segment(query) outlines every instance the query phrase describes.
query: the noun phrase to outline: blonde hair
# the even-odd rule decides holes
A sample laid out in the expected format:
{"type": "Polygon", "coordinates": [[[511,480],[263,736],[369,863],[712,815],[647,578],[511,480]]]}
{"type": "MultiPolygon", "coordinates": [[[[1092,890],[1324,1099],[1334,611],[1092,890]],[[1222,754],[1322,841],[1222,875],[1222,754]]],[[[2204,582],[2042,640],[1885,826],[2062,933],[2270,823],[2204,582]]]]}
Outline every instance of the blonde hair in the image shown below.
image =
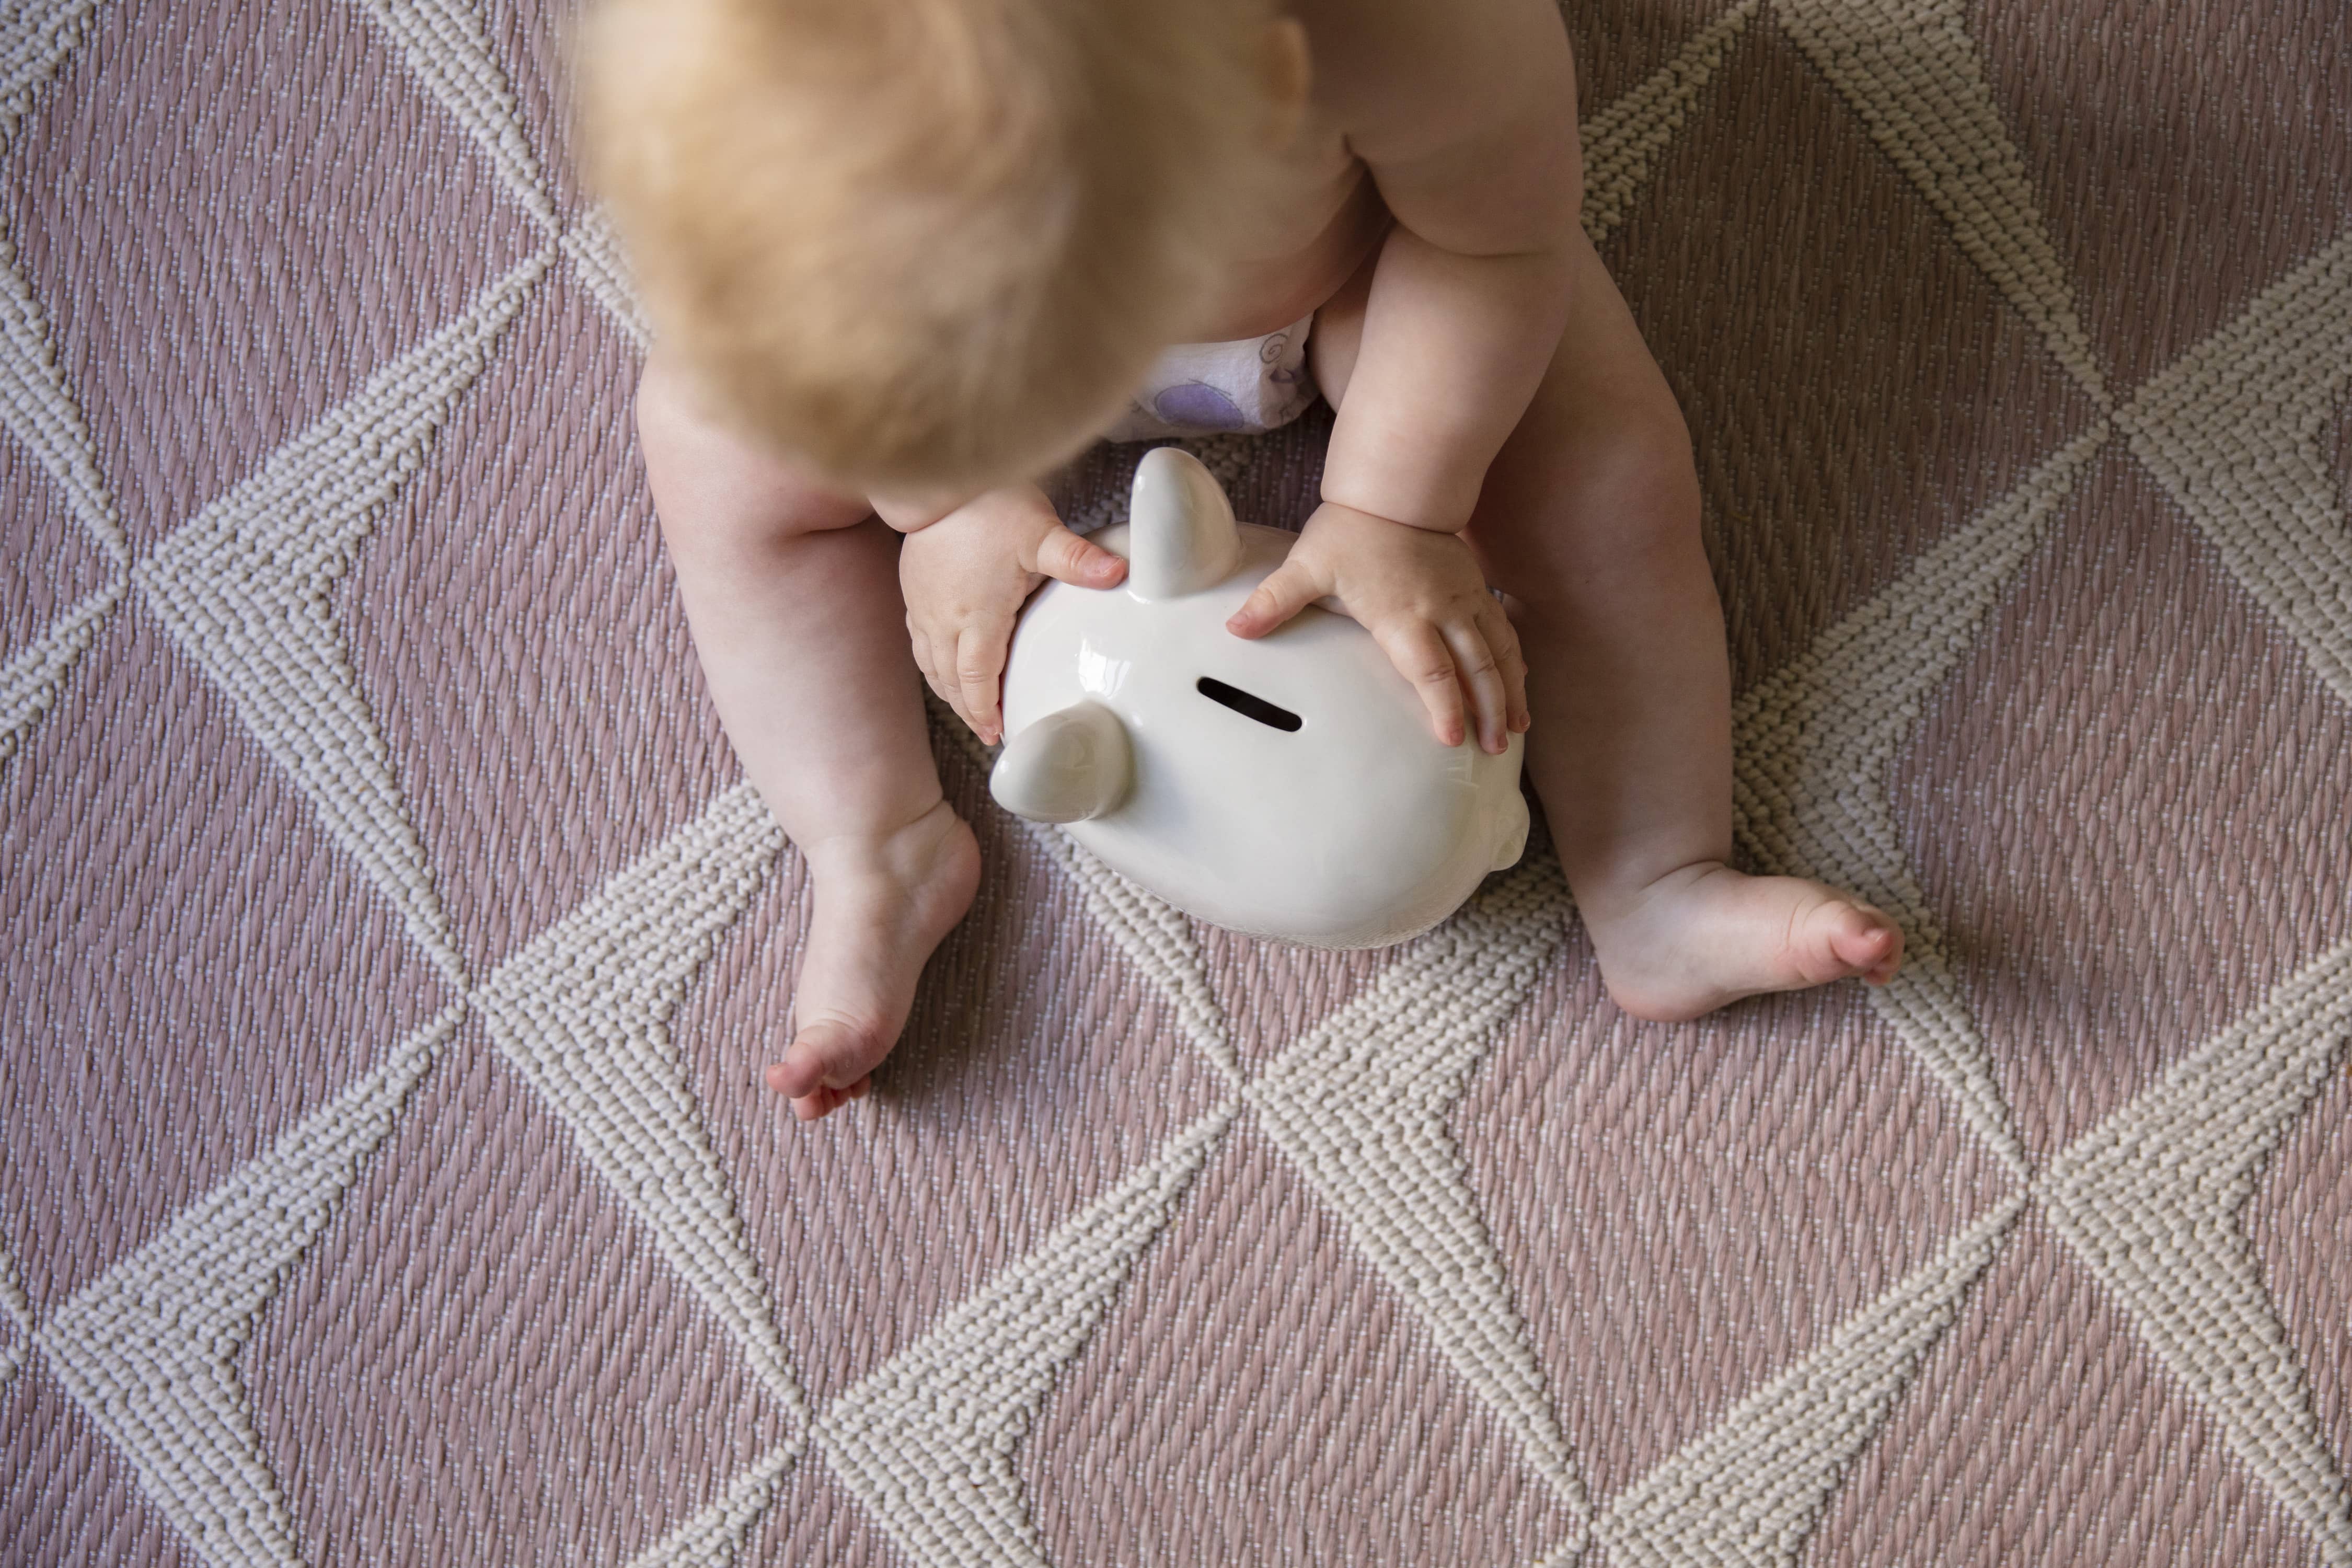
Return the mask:
{"type": "Polygon", "coordinates": [[[1034,477],[1106,422],[1161,349],[1197,323],[1265,166],[1270,104],[1266,0],[608,0],[587,21],[582,66],[592,176],[609,201],[660,337],[740,425],[842,479],[877,489],[968,486],[1034,477]]]}

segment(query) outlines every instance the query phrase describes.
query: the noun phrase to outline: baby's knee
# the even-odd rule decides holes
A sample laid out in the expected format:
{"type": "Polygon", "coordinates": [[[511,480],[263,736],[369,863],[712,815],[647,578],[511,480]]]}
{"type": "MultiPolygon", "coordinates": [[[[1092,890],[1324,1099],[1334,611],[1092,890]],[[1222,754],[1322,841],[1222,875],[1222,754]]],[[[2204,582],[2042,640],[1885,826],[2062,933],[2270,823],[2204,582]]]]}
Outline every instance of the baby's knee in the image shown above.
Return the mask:
{"type": "Polygon", "coordinates": [[[865,499],[827,485],[797,465],[767,450],[706,415],[680,377],[656,355],[641,380],[635,410],[639,444],[662,527],[674,550],[710,549],[730,552],[787,542],[803,534],[853,526],[872,514],[865,499]]]}
{"type": "Polygon", "coordinates": [[[1583,574],[1596,552],[1615,558],[1654,551],[1677,552],[1698,540],[1700,493],[1687,428],[1670,398],[1654,405],[1614,405],[1588,417],[1562,422],[1496,466],[1480,505],[1475,531],[1492,559],[1513,578],[1538,572],[1583,574]]]}
{"type": "Polygon", "coordinates": [[[1642,531],[1678,532],[1696,528],[1701,495],[1689,432],[1679,410],[1669,398],[1626,405],[1570,437],[1576,449],[1570,468],[1575,476],[1563,499],[1576,515],[1595,520],[1611,517],[1642,531]]]}

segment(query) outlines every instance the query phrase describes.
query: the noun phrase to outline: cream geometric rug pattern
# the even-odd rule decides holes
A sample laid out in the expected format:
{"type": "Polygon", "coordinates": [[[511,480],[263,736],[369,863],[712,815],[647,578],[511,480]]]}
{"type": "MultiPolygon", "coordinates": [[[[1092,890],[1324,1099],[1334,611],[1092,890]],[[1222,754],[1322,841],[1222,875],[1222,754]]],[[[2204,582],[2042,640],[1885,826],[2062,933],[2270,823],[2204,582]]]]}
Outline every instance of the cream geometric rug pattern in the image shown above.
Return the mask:
{"type": "MultiPolygon", "coordinates": [[[[2121,372],[2095,327],[1962,0],[1748,0],[1712,15],[1585,111],[1588,226],[1603,241],[1629,222],[1679,149],[1732,132],[1722,81],[1768,49],[1811,72],[2087,403],[2012,479],[1744,683],[1738,705],[1739,842],[1755,864],[1852,886],[1905,921],[1911,961],[1867,1005],[1987,1173],[1965,1221],[1663,1451],[1600,1477],[1580,1449],[1560,1363],[1530,1329],[1538,1303],[1475,1172],[1465,1098],[1507,1034],[1557,1002],[1574,918],[1554,862],[1538,855],[1286,1040],[1248,1045],[1215,968],[1225,947],[1045,830],[1003,829],[1051,870],[1209,1086],[1139,1153],[979,1278],[954,1284],[885,1360],[813,1382],[773,1267],[747,1238],[746,1172],[721,1140],[681,1011],[791,857],[746,785],[721,789],[567,909],[488,952],[464,936],[346,632],[347,577],[535,299],[577,288],[642,343],[610,230],[551,174],[562,153],[523,107],[521,62],[484,0],[354,0],[392,60],[462,138],[530,236],[528,252],[163,531],[133,534],[19,234],[0,246],[0,416],[104,565],[99,580],[5,646],[0,674],[0,766],[23,772],[110,626],[144,616],[201,675],[437,980],[429,1016],[351,1057],[358,1069],[96,1274],[36,1293],[19,1209],[0,1210],[0,1384],[51,1383],[116,1455],[185,1560],[224,1565],[345,1561],[318,1538],[250,1384],[257,1324],[433,1082],[455,1083],[485,1051],[527,1087],[539,1136],[563,1139],[711,1327],[758,1440],[589,1539],[593,1560],[676,1566],[785,1560],[776,1515],[824,1489],[859,1512],[839,1552],[933,1565],[1065,1563],[1070,1523],[1042,1524],[1026,1453],[1078,1362],[1234,1140],[1285,1163],[1464,1396],[1549,1523],[1512,1561],[1696,1565],[1830,1561],[1840,1495],[1906,1405],[1942,1398],[1925,1370],[1986,1283],[2020,1247],[2063,1247],[2254,1488],[2234,1507],[2271,1519],[2260,1560],[2352,1564],[2341,1415],[2321,1416],[2305,1339],[2291,1330],[2247,1215],[2259,1182],[2344,1064],[2352,1032],[2352,935],[2338,932],[2063,1139],[2022,1123],[1969,970],[1906,822],[1921,798],[1900,773],[1938,701],[2094,477],[2136,467],[2337,705],[2352,705],[2352,530],[2333,436],[2352,375],[2352,232],[2326,238],[2147,374],[2121,372]]],[[[0,12],[0,151],[111,16],[100,0],[16,0],[0,12]]],[[[5,1561],[82,1561],[99,1538],[43,1526],[5,1561]]],[[[446,1543],[455,1561],[562,1555],[514,1539],[446,1543]]],[[[1201,447],[1238,486],[1265,458],[1245,442],[1201,447]]],[[[1965,1561],[2017,1561],[2050,1546],[1979,1534],[1965,1561]]],[[[2322,1317],[2345,1315],[2342,1260],[2314,1289],[2322,1317]]],[[[1262,1548],[1265,1562],[1345,1555],[1328,1541],[1262,1548]]],[[[68,1507],[49,1491],[14,1502],[16,1528],[68,1507]]],[[[1949,1563],[1931,1531],[1890,1550],[1949,1563]]],[[[1117,464],[1073,505],[1111,505],[1117,464]]],[[[21,1426],[2,1438],[21,1459],[45,1439],[21,1426]]],[[[2339,819],[2319,853],[2347,855],[2339,819]]],[[[1122,1549],[1157,1560],[1147,1531],[1122,1549]]]]}

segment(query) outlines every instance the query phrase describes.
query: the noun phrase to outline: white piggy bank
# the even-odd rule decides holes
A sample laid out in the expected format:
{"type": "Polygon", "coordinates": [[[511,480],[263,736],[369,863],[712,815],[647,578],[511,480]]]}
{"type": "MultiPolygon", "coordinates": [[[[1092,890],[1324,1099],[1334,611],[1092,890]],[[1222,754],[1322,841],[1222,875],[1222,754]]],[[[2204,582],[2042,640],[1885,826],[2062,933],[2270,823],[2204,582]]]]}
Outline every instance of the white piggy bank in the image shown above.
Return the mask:
{"type": "Polygon", "coordinates": [[[1459,906],[1486,874],[1519,858],[1529,821],[1518,786],[1523,745],[1516,735],[1502,756],[1434,740],[1419,697],[1364,630],[1347,617],[1311,608],[1264,639],[1243,640],[1223,623],[1289,551],[1293,534],[1237,523],[1215,479],[1191,455],[1165,447],[1146,455],[1134,479],[1129,524],[1096,536],[1131,563],[1124,584],[1106,591],[1050,583],[1027,605],[1012,640],[1003,697],[1007,741],[991,778],[992,793],[1009,811],[1059,825],[1112,868],[1184,911],[1237,931],[1323,947],[1369,947],[1397,942],[1428,929],[1459,906]]]}

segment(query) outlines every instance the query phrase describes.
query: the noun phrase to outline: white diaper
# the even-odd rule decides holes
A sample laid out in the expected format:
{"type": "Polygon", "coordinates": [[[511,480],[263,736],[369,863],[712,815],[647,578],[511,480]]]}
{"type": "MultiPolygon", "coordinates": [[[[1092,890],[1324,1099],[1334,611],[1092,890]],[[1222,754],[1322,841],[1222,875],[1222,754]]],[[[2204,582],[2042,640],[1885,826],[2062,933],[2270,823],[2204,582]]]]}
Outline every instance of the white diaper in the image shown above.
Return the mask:
{"type": "Polygon", "coordinates": [[[1222,342],[1176,345],[1160,355],[1128,409],[1105,434],[1109,441],[1130,441],[1233,432],[1263,432],[1281,427],[1305,411],[1318,395],[1307,364],[1307,342],[1312,316],[1263,337],[1222,342]]]}

